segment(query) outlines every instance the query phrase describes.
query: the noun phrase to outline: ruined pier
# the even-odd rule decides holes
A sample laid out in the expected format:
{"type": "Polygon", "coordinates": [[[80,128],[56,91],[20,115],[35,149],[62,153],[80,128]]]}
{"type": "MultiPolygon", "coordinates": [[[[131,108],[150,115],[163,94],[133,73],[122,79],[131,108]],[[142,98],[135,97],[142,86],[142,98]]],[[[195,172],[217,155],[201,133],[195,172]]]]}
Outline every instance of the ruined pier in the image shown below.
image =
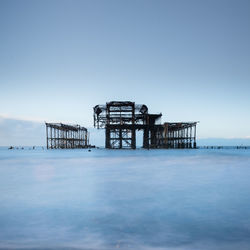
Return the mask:
{"type": "Polygon", "coordinates": [[[168,122],[161,124],[160,122],[162,114],[161,113],[153,114],[148,113],[148,107],[144,104],[135,104],[134,102],[126,101],[111,101],[113,102],[108,102],[104,105],[97,105],[93,108],[94,114],[94,127],[99,128],[105,128],[105,147],[109,149],[123,149],[127,148],[132,149],[136,149],[136,131],[141,130],[143,131],[143,148],[196,148],[196,128],[197,122],[168,122]]]}
{"type": "Polygon", "coordinates": [[[88,147],[89,143],[89,135],[88,130],[84,127],[79,126],[81,125],[70,125],[59,123],[45,123],[46,127],[46,129],[47,149],[55,149],[80,148],[84,148],[88,147]]]}

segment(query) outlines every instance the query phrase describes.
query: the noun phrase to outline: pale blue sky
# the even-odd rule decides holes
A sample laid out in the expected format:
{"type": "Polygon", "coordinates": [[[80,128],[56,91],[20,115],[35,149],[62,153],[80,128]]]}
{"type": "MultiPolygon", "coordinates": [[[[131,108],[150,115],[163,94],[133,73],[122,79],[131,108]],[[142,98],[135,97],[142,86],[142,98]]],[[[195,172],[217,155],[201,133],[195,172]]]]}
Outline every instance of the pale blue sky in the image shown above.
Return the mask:
{"type": "Polygon", "coordinates": [[[127,1],[92,1],[6,1],[0,0],[0,116],[33,120],[62,121],[84,125],[89,127],[93,125],[92,106],[112,100],[128,100],[147,104],[151,112],[163,112],[162,121],[200,121],[198,137],[250,137],[250,45],[250,0],[217,0],[127,1]]]}

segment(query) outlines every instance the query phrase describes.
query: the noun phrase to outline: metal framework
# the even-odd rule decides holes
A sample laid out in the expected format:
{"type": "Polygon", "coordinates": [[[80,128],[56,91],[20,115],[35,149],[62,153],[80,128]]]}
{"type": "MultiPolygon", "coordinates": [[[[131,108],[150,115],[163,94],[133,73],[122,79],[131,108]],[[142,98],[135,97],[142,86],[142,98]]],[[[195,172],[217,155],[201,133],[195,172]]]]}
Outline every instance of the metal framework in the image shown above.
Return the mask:
{"type": "Polygon", "coordinates": [[[47,123],[45,122],[46,127],[47,149],[61,149],[84,148],[88,147],[89,143],[89,134],[86,128],[82,127],[79,125],[68,125],[60,123],[47,123]]]}
{"type": "Polygon", "coordinates": [[[155,120],[161,117],[161,114],[155,115],[155,119],[152,119],[152,116],[148,114],[148,109],[146,105],[135,104],[134,102],[124,101],[126,102],[116,101],[106,103],[106,105],[96,105],[94,108],[94,127],[101,128],[105,128],[106,137],[105,144],[106,148],[118,149],[127,148],[136,149],[136,129],[143,129],[149,121],[155,120]]]}
{"type": "Polygon", "coordinates": [[[156,130],[156,140],[154,145],[152,145],[156,148],[196,148],[196,128],[197,122],[181,122],[173,123],[167,122],[162,125],[157,127],[156,130]]]}
{"type": "Polygon", "coordinates": [[[143,148],[196,148],[196,122],[169,123],[160,124],[161,113],[157,114],[148,114],[148,107],[144,104],[135,104],[134,102],[126,101],[114,101],[110,102],[107,102],[106,105],[96,105],[94,108],[94,127],[101,128],[105,128],[105,147],[111,149],[120,149],[125,148],[136,149],[136,130],[143,130],[143,148]]]}

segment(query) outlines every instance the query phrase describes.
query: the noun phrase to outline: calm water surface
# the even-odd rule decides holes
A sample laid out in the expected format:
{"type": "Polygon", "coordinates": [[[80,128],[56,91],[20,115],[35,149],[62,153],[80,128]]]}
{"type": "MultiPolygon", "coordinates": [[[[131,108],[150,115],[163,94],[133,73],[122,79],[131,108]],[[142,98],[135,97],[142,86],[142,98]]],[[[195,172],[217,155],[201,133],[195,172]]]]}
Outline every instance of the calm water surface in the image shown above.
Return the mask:
{"type": "Polygon", "coordinates": [[[116,151],[101,149],[95,149],[90,152],[86,150],[10,150],[0,148],[0,249],[142,249],[244,249],[250,249],[250,150],[223,149],[219,150],[154,150],[116,151]]]}

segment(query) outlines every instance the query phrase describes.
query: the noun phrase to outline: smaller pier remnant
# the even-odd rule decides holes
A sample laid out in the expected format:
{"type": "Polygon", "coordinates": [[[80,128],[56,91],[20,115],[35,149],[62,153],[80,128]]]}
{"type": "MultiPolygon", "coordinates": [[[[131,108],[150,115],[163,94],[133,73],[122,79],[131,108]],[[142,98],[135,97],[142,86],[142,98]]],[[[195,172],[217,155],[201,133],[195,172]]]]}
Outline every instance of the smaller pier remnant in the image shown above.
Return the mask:
{"type": "Polygon", "coordinates": [[[154,148],[196,148],[196,128],[197,122],[166,122],[160,126],[156,126],[156,129],[155,144],[151,143],[151,147],[154,148]]]}
{"type": "Polygon", "coordinates": [[[47,149],[64,149],[83,148],[87,148],[89,144],[89,134],[88,130],[84,127],[82,127],[79,125],[70,125],[59,123],[47,123],[45,122],[46,127],[47,149]]]}

